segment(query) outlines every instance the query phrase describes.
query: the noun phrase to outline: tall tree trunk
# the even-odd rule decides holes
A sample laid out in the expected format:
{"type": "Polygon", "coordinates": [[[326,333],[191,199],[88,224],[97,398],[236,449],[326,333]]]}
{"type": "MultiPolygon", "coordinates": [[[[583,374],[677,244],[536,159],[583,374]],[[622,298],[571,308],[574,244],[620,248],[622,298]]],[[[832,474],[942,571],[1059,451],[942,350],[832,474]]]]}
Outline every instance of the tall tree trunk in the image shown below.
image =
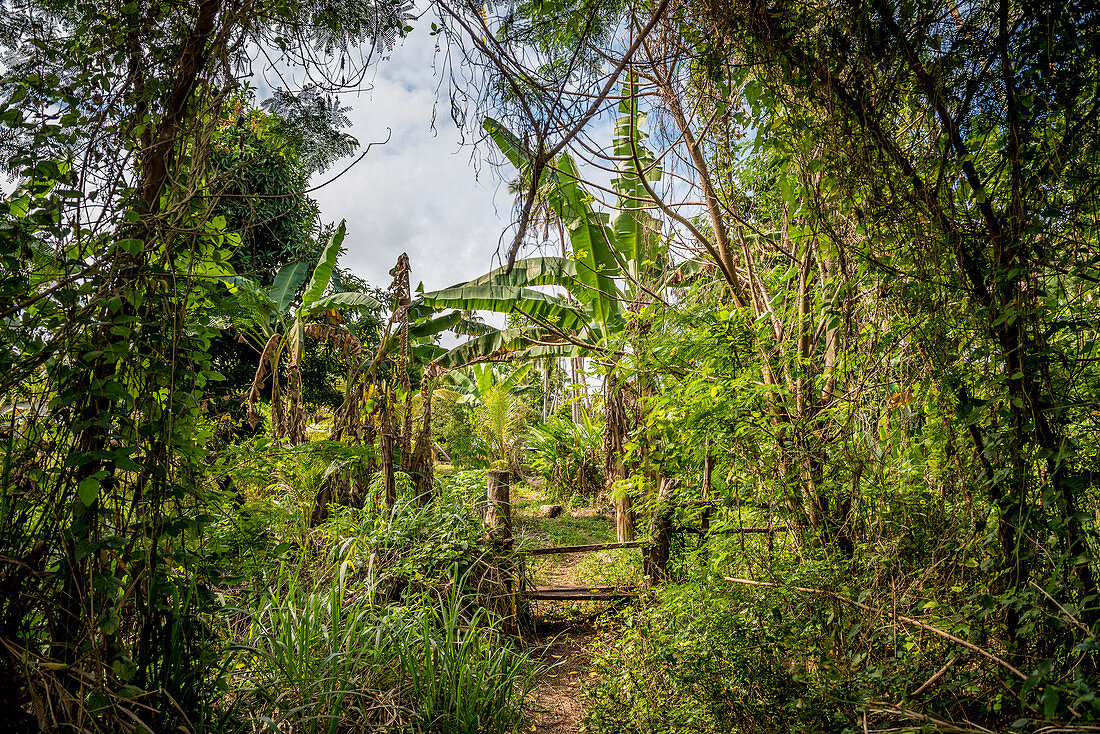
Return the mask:
{"type": "Polygon", "coordinates": [[[414,483],[417,501],[418,505],[423,506],[429,503],[433,495],[433,462],[431,432],[431,408],[432,388],[431,379],[425,376],[422,385],[421,394],[423,406],[422,425],[418,435],[408,463],[408,471],[414,483]]]}

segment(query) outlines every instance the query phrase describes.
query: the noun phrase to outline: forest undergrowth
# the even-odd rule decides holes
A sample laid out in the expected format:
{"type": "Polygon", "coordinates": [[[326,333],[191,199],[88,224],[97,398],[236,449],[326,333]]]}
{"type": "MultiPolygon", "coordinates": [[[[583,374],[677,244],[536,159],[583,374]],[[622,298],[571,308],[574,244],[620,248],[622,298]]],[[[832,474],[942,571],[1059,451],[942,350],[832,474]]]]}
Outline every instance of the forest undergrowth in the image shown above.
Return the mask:
{"type": "Polygon", "coordinates": [[[553,723],[594,734],[777,733],[1089,734],[1100,727],[1100,8],[1088,0],[866,0],[584,0],[577,2],[206,0],[10,0],[0,13],[0,732],[248,734],[504,733],[540,726],[529,696],[547,683],[570,708],[553,723]],[[376,200],[359,193],[346,221],[325,220],[314,192],[344,186],[378,159],[351,110],[413,32],[435,51],[431,88],[513,204],[513,226],[484,242],[483,273],[451,286],[417,279],[468,248],[455,222],[436,222],[450,179],[425,162],[434,189],[408,190],[408,230],[431,222],[434,234],[381,243],[376,200]],[[628,602],[554,608],[550,636],[522,637],[547,611],[516,596],[524,573],[532,584],[620,585],[637,592],[628,602]],[[595,543],[618,546],[576,556],[523,558],[524,548],[595,543]],[[363,256],[391,279],[370,284],[347,266],[363,256]]]}

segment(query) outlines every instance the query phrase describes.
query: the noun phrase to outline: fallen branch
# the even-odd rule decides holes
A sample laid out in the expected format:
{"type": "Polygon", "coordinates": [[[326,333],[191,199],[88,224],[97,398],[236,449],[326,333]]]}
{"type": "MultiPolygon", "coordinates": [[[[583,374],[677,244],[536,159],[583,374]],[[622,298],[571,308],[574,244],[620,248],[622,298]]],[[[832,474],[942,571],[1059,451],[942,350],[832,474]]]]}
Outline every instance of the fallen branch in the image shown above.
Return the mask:
{"type": "Polygon", "coordinates": [[[948,671],[958,659],[958,656],[952,656],[945,664],[908,697],[914,698],[926,690],[948,671]]]}
{"type": "Polygon", "coordinates": [[[883,708],[873,708],[868,711],[872,714],[884,714],[903,717],[911,720],[934,725],[940,731],[955,734],[995,734],[994,731],[965,719],[963,724],[947,721],[923,714],[884,702],[871,702],[869,706],[879,706],[883,708]]]}
{"type": "Polygon", "coordinates": [[[1022,680],[1027,680],[1026,676],[1015,667],[992,653],[952,634],[944,631],[936,627],[896,613],[872,607],[827,590],[790,586],[766,582],[728,577],[724,577],[727,582],[774,588],[785,588],[813,595],[824,596],[872,613],[893,618],[897,621],[922,629],[974,651],[1010,671],[1022,680]]]}

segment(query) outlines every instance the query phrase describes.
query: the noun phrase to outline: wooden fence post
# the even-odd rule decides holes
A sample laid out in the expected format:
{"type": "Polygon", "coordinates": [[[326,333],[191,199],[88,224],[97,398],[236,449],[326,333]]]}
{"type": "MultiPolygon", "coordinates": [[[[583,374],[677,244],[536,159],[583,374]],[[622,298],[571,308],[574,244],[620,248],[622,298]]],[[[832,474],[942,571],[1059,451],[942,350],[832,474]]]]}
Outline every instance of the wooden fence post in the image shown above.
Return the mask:
{"type": "Polygon", "coordinates": [[[509,545],[512,541],[512,524],[509,481],[510,477],[510,472],[506,470],[489,470],[487,481],[487,506],[485,518],[486,525],[493,531],[493,535],[499,540],[509,545]]]}

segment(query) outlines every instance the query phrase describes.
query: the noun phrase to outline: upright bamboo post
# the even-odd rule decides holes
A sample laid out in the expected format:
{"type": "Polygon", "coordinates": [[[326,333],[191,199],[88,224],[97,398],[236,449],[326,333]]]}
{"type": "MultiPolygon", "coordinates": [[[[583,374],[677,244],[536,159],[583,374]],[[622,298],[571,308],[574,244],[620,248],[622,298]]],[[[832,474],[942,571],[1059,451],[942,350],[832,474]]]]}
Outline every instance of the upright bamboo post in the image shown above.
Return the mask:
{"type": "Polygon", "coordinates": [[[485,520],[487,526],[492,530],[494,537],[506,544],[510,544],[512,540],[512,524],[509,481],[510,477],[510,472],[506,470],[489,470],[487,481],[487,506],[485,520]]]}

